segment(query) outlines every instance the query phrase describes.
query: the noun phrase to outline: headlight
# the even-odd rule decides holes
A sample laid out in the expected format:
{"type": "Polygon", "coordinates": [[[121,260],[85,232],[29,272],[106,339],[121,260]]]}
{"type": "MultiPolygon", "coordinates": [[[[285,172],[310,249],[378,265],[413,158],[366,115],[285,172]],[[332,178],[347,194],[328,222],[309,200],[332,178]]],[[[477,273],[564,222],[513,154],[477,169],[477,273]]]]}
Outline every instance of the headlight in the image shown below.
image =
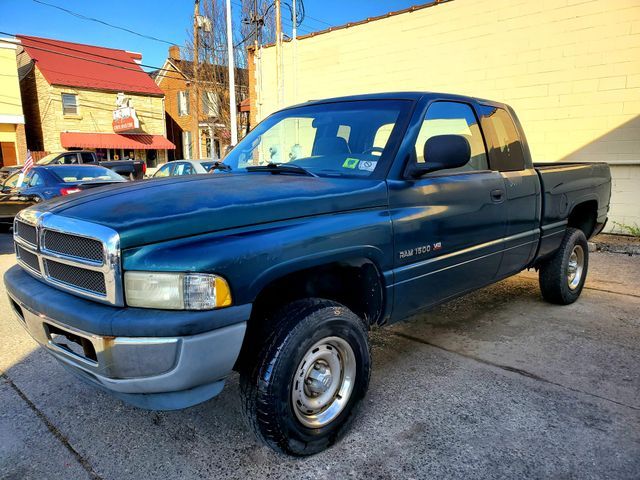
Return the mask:
{"type": "Polygon", "coordinates": [[[222,277],[212,274],[156,272],[142,272],[130,271],[125,273],[124,278],[125,294],[127,305],[135,307],[183,310],[203,310],[224,307],[231,305],[231,294],[228,284],[222,277]]]}

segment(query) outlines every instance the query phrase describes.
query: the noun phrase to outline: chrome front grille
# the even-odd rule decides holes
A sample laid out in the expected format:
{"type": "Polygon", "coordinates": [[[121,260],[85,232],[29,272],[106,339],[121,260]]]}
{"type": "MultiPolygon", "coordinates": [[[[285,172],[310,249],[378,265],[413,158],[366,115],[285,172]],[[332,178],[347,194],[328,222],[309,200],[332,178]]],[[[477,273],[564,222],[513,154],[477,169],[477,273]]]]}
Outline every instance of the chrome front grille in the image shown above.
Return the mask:
{"type": "Polygon", "coordinates": [[[46,229],[43,233],[43,250],[71,257],[79,258],[101,263],[104,261],[103,243],[95,239],[77,236],[46,229]]]}
{"type": "Polygon", "coordinates": [[[64,290],[108,304],[122,306],[123,301],[119,245],[119,235],[112,229],[91,223],[27,209],[19,213],[14,224],[14,236],[16,256],[20,265],[28,272],[44,281],[64,290]]]}
{"type": "Polygon", "coordinates": [[[106,295],[105,277],[103,273],[98,271],[90,270],[50,260],[45,260],[44,265],[47,276],[50,280],[91,292],[95,294],[106,295]]]}

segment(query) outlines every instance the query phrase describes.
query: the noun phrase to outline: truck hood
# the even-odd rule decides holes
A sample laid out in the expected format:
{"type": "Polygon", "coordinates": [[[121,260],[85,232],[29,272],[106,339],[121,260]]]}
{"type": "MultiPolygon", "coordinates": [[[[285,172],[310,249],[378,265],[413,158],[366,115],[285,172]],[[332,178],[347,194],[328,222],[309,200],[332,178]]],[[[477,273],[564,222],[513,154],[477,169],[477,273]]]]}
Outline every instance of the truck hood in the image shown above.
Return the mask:
{"type": "Polygon", "coordinates": [[[118,232],[122,249],[183,237],[233,228],[302,217],[384,206],[388,202],[385,182],[379,180],[313,177],[256,173],[240,174],[216,174],[143,181],[96,188],[86,192],[58,198],[31,208],[111,227],[118,232]]]}

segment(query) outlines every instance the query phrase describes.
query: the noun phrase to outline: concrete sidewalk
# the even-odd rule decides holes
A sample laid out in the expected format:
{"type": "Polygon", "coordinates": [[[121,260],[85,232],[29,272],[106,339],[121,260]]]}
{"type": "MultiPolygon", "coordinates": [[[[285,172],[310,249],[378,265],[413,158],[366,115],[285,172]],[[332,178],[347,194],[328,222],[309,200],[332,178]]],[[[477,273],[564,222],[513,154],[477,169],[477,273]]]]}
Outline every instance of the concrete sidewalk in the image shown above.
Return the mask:
{"type": "MultiPolygon", "coordinates": [[[[237,376],[232,377],[220,397],[185,411],[159,413],[135,409],[74,379],[39,349],[10,314],[6,296],[0,292],[0,333],[2,340],[0,395],[0,478],[136,478],[305,478],[314,479],[355,478],[639,478],[640,462],[640,258],[594,252],[587,287],[578,303],[563,308],[542,302],[535,274],[525,273],[448,304],[406,323],[372,332],[374,366],[369,394],[350,434],[334,448],[308,459],[293,459],[280,456],[258,443],[241,419],[237,376]]],[[[0,272],[14,263],[9,236],[2,235],[0,248],[0,272]]]]}

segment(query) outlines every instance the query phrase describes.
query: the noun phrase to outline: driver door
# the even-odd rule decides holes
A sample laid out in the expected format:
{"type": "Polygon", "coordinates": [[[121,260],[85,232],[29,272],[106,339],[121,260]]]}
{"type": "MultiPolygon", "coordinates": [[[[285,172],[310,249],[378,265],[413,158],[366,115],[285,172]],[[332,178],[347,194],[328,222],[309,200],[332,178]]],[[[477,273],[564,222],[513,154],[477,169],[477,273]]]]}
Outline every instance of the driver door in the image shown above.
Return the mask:
{"type": "Polygon", "coordinates": [[[430,104],[422,123],[410,161],[429,162],[424,157],[424,143],[432,136],[450,134],[460,135],[466,138],[471,148],[471,160],[461,168],[435,171],[416,179],[389,181],[390,208],[393,226],[395,249],[394,272],[395,288],[393,317],[399,319],[462,293],[488,284],[496,277],[502,255],[502,238],[505,232],[507,215],[504,203],[504,181],[499,172],[489,170],[486,149],[476,116],[471,105],[459,102],[439,101],[430,104]]]}
{"type": "Polygon", "coordinates": [[[35,171],[31,170],[24,175],[19,171],[8,177],[2,187],[0,195],[0,218],[13,218],[21,210],[34,203],[32,196],[28,194],[29,184],[35,171]]]}

